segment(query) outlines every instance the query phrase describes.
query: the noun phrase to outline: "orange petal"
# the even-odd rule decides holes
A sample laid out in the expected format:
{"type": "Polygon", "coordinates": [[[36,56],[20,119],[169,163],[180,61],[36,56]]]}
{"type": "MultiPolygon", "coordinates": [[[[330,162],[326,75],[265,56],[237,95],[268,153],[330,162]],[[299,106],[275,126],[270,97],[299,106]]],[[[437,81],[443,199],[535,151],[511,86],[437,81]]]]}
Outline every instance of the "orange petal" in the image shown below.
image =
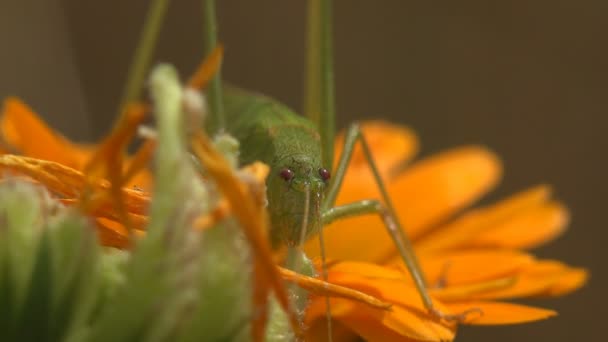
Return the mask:
{"type": "Polygon", "coordinates": [[[223,57],[223,47],[221,44],[216,46],[209,56],[204,59],[197,68],[193,75],[191,77],[188,82],[188,86],[192,88],[200,90],[206,87],[206,86],[220,68],[223,57]]]}
{"type": "MultiPolygon", "coordinates": [[[[108,202],[103,205],[97,205],[89,214],[98,218],[103,218],[121,221],[116,212],[108,202]]],[[[149,221],[148,216],[144,215],[136,214],[128,212],[129,222],[132,228],[140,230],[145,230],[149,221]]],[[[69,205],[76,205],[79,203],[79,199],[72,198],[70,199],[63,199],[59,200],[64,204],[69,205]]]]}
{"type": "Polygon", "coordinates": [[[565,229],[569,221],[568,210],[560,203],[554,202],[550,202],[525,211],[505,222],[497,223],[495,227],[484,231],[474,237],[470,242],[470,246],[489,247],[524,248],[534,248],[560,235],[565,229]]]}
{"type": "Polygon", "coordinates": [[[497,156],[492,152],[482,147],[474,146],[453,149],[434,156],[417,163],[408,169],[389,186],[389,191],[395,204],[395,208],[407,231],[413,239],[424,232],[424,230],[471,204],[495,186],[501,175],[501,164],[497,156]]]}
{"type": "MultiPolygon", "coordinates": [[[[534,258],[530,254],[515,250],[467,250],[461,251],[448,252],[438,255],[420,255],[420,261],[428,282],[432,286],[438,283],[443,283],[447,286],[489,281],[495,279],[513,276],[520,270],[534,262],[534,258]]],[[[400,261],[396,260],[393,262],[402,267],[400,261]]]]}
{"type": "Polygon", "coordinates": [[[548,296],[561,296],[569,293],[583,286],[587,281],[589,277],[589,274],[587,270],[580,268],[572,268],[567,271],[560,277],[559,281],[555,283],[544,293],[548,296]]]}
{"type": "MultiPolygon", "coordinates": [[[[315,321],[310,323],[305,331],[305,341],[329,342],[328,333],[327,321],[322,319],[318,319],[315,321]]],[[[332,337],[331,341],[338,342],[352,342],[356,340],[356,334],[350,329],[337,320],[333,319],[332,322],[332,337]]],[[[386,339],[382,341],[392,341],[386,339]]],[[[403,341],[403,337],[401,340],[396,341],[403,341]]]]}
{"type": "MultiPolygon", "coordinates": [[[[126,208],[129,213],[141,215],[147,215],[151,199],[150,194],[136,189],[126,188],[122,188],[123,194],[122,196],[125,203],[126,208]]],[[[109,188],[109,184],[106,182],[102,182],[97,186],[100,188],[109,188]]]]}
{"type": "Polygon", "coordinates": [[[58,163],[50,161],[7,154],[0,156],[0,168],[12,170],[16,172],[30,177],[46,186],[50,190],[68,197],[76,197],[82,189],[84,185],[84,177],[82,173],[76,170],[58,163]]]}
{"type": "Polygon", "coordinates": [[[88,211],[95,210],[97,203],[94,202],[98,199],[91,197],[90,189],[95,186],[96,180],[101,178],[109,181],[109,188],[96,189],[98,197],[104,199],[108,197],[112,206],[120,219],[120,222],[131,228],[131,224],[129,220],[128,210],[125,203],[122,188],[125,184],[126,180],[123,176],[124,156],[126,149],[136,130],[138,125],[143,121],[147,110],[146,105],[139,103],[130,103],[122,109],[121,115],[115,124],[110,134],[103,141],[90,160],[86,165],[84,169],[86,187],[80,198],[83,208],[88,211]]]}
{"type": "Polygon", "coordinates": [[[92,154],[93,148],[88,146],[79,146],[72,143],[67,139],[53,130],[36,115],[30,107],[17,98],[13,97],[8,97],[4,102],[3,112],[0,124],[0,128],[3,137],[6,143],[16,149],[21,153],[28,156],[57,162],[75,169],[82,170],[83,166],[92,154]]]}
{"type": "Polygon", "coordinates": [[[146,140],[132,157],[128,158],[126,162],[126,168],[124,175],[125,185],[128,187],[137,187],[141,189],[149,190],[152,185],[152,174],[146,167],[148,162],[152,159],[152,156],[156,147],[156,141],[152,140],[146,140]]]}
{"type": "Polygon", "coordinates": [[[514,324],[530,322],[549,318],[557,314],[555,311],[527,306],[509,303],[482,301],[470,301],[466,302],[449,303],[445,305],[455,312],[462,312],[474,308],[482,309],[483,314],[471,314],[466,316],[464,324],[479,325],[493,325],[514,324]]]}
{"type": "Polygon", "coordinates": [[[525,266],[515,275],[516,279],[513,285],[506,288],[484,293],[480,293],[470,297],[470,299],[506,299],[537,296],[550,296],[561,295],[574,290],[585,284],[587,274],[585,270],[581,269],[572,268],[560,262],[549,260],[540,260],[525,266]]]}
{"type": "Polygon", "coordinates": [[[483,208],[470,211],[449,223],[438,227],[431,232],[416,241],[416,249],[421,252],[428,252],[465,246],[479,234],[494,227],[517,217],[520,213],[543,204],[550,197],[551,189],[547,186],[541,185],[516,194],[493,205],[483,208]]]}
{"type": "MultiPolygon", "coordinates": [[[[440,154],[414,164],[387,186],[398,214],[410,237],[415,238],[431,226],[448,217],[470,204],[491,188],[498,181],[501,171],[500,163],[493,153],[481,147],[463,147],[440,154]]],[[[396,253],[394,245],[381,220],[375,214],[340,220],[328,226],[325,230],[326,247],[328,258],[368,261],[384,261],[387,257],[396,253]],[[348,243],[343,243],[345,234],[348,234],[348,243]]],[[[355,182],[345,183],[338,199],[338,203],[342,204],[366,198],[381,198],[372,179],[360,178],[355,182]]],[[[306,251],[312,255],[319,255],[318,243],[312,241],[306,244],[306,251]]]]}
{"type": "Polygon", "coordinates": [[[302,275],[290,270],[280,267],[279,266],[279,271],[283,279],[292,282],[314,294],[318,296],[326,296],[349,299],[355,301],[365,304],[377,309],[389,309],[391,305],[365,293],[341,286],[333,284],[314,278],[302,275]]]}
{"type": "MultiPolygon", "coordinates": [[[[86,185],[84,174],[79,171],[55,162],[27,157],[11,155],[0,155],[0,169],[8,169],[30,177],[46,186],[51,191],[62,195],[69,198],[78,198],[86,185]]],[[[141,215],[145,215],[149,206],[150,198],[149,194],[141,191],[127,188],[122,189],[126,207],[129,213],[141,215]]],[[[94,185],[94,190],[98,193],[105,193],[109,189],[110,185],[106,180],[97,180],[94,185]]]]}
{"type": "MultiPolygon", "coordinates": [[[[452,264],[444,259],[436,263],[426,262],[427,270],[432,269],[431,272],[426,272],[426,278],[430,280],[430,294],[441,301],[458,300],[476,298],[480,298],[490,290],[497,290],[512,286],[515,282],[515,272],[523,267],[522,264],[528,264],[528,259],[510,256],[498,256],[486,252],[472,258],[477,259],[488,256],[491,262],[495,262],[496,267],[482,277],[468,270],[460,278],[448,276],[463,269],[448,267],[452,264]],[[435,289],[434,285],[438,283],[438,277],[446,276],[444,287],[435,289]],[[479,280],[486,277],[488,280],[479,280]],[[496,278],[493,276],[501,276],[496,278]]],[[[329,269],[333,279],[338,276],[359,277],[373,283],[378,280],[383,281],[394,281],[397,286],[405,281],[410,287],[414,287],[411,277],[406,270],[400,271],[404,266],[398,265],[394,268],[367,263],[355,262],[336,262],[330,264],[329,269]]],[[[417,302],[417,293],[412,292],[411,300],[417,302]]],[[[467,259],[463,257],[457,264],[466,263],[467,259]]],[[[475,268],[478,264],[473,264],[471,268],[475,268]]]]}
{"type": "MultiPolygon", "coordinates": [[[[392,307],[390,311],[375,310],[364,305],[338,298],[330,298],[332,317],[365,339],[371,341],[402,341],[407,338],[419,341],[451,341],[454,337],[454,330],[430,319],[421,314],[396,305],[392,307]]],[[[325,300],[314,300],[307,310],[307,321],[311,323],[325,316],[325,300]]]]}
{"type": "MultiPolygon", "coordinates": [[[[371,264],[354,262],[338,262],[329,265],[328,280],[334,284],[346,287],[372,295],[382,300],[393,304],[389,311],[383,313],[368,306],[353,302],[349,304],[342,301],[332,301],[331,310],[333,317],[339,318],[342,323],[368,339],[401,335],[420,340],[448,340],[453,338],[453,327],[444,325],[429,315],[421,300],[420,295],[413,286],[403,280],[404,274],[398,275],[394,269],[371,264]]],[[[324,317],[325,309],[325,298],[314,297],[311,306],[307,312],[307,318],[310,322],[324,317]]],[[[440,311],[448,313],[448,309],[439,302],[434,300],[435,305],[440,311]]]]}
{"type": "MultiPolygon", "coordinates": [[[[324,236],[326,255],[329,259],[364,261],[374,262],[383,260],[393,247],[392,241],[385,230],[381,220],[375,216],[367,215],[366,216],[347,218],[332,223],[324,227],[324,236]]],[[[314,257],[321,255],[319,243],[317,237],[309,240],[305,243],[303,248],[307,255],[314,257]]]]}
{"type": "MultiPolygon", "coordinates": [[[[428,311],[424,306],[420,295],[414,286],[407,282],[393,279],[385,279],[377,277],[371,278],[357,274],[330,272],[328,281],[334,284],[357,290],[374,296],[392,304],[407,308],[420,314],[430,319],[428,311]]],[[[442,302],[434,301],[435,307],[442,312],[449,312],[447,308],[440,303],[442,302]]]]}
{"type": "Polygon", "coordinates": [[[108,219],[102,218],[97,218],[96,221],[98,237],[101,245],[111,247],[122,249],[127,249],[130,245],[129,233],[123,225],[116,221],[108,219]]]}
{"type": "MultiPolygon", "coordinates": [[[[149,192],[152,191],[153,185],[153,174],[147,169],[142,169],[133,176],[130,180],[125,183],[124,186],[125,187],[131,188],[135,190],[141,190],[145,192],[149,192]]],[[[127,163],[130,163],[130,159],[127,159],[127,163]]]]}
{"type": "MultiPolygon", "coordinates": [[[[144,120],[147,110],[147,106],[142,103],[131,103],[126,106],[121,116],[117,121],[114,126],[111,133],[105,138],[90,160],[85,167],[84,171],[87,176],[96,177],[108,178],[116,173],[122,173],[122,155],[133,136],[139,124],[144,120]]],[[[123,184],[117,183],[119,186],[123,184]]]]}
{"type": "MultiPolygon", "coordinates": [[[[380,279],[401,281],[409,277],[408,275],[402,272],[400,266],[383,266],[376,264],[363,262],[345,261],[329,261],[325,263],[328,265],[328,270],[334,274],[343,274],[358,275],[370,279],[380,278],[380,279]]],[[[317,269],[321,269],[321,264],[316,262],[315,259],[317,269]]]]}
{"type": "Polygon", "coordinates": [[[483,298],[484,294],[490,294],[489,298],[495,299],[492,294],[498,291],[511,288],[518,280],[514,277],[505,277],[464,285],[450,285],[449,287],[437,288],[431,289],[430,293],[436,298],[444,302],[467,300],[483,298]]]}

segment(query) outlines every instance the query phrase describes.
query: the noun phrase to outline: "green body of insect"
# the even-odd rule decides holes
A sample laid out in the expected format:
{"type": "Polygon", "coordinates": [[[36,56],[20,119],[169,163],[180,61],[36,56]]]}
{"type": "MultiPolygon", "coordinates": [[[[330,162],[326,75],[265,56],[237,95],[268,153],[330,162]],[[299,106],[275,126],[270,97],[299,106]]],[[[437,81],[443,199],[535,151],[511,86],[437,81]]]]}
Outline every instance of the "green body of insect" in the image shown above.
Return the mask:
{"type": "Polygon", "coordinates": [[[329,183],[330,176],[321,161],[321,139],[312,122],[296,114],[286,106],[264,96],[232,88],[224,88],[224,112],[226,119],[226,130],[239,140],[241,149],[240,162],[246,164],[258,160],[268,164],[271,170],[266,182],[271,227],[270,237],[274,248],[282,246],[296,247],[321,231],[323,225],[344,217],[368,214],[376,214],[380,216],[404,263],[410,271],[424,304],[431,313],[443,318],[452,318],[436,310],[427,291],[423,276],[409,242],[392,208],[375,199],[363,200],[344,205],[333,207],[333,201],[342,181],[356,142],[361,143],[368,162],[385,203],[391,203],[366,142],[357,125],[351,126],[345,134],[344,152],[340,157],[333,185],[329,183]]]}
{"type": "Polygon", "coordinates": [[[267,97],[232,88],[224,88],[224,107],[226,118],[226,128],[230,134],[239,140],[241,149],[240,162],[246,164],[258,160],[268,164],[271,169],[267,181],[267,194],[271,224],[271,238],[274,248],[283,245],[296,246],[317,233],[322,226],[321,215],[321,206],[330,174],[321,164],[321,153],[320,138],[313,124],[308,120],[298,115],[287,107],[267,97]]]}
{"type": "MultiPolygon", "coordinates": [[[[330,184],[329,165],[322,165],[322,159],[327,163],[333,162],[332,157],[334,117],[333,92],[333,74],[331,46],[331,0],[314,0],[310,2],[309,21],[309,52],[307,60],[307,114],[316,124],[296,114],[287,107],[267,97],[231,88],[221,88],[220,77],[218,73],[209,87],[209,94],[211,114],[210,129],[226,130],[240,142],[240,163],[245,164],[258,160],[266,163],[271,169],[266,182],[269,214],[271,221],[270,236],[273,247],[288,246],[288,254],[292,256],[300,253],[296,247],[319,232],[322,259],[324,255],[322,226],[345,217],[369,214],[376,214],[382,219],[387,232],[391,237],[400,256],[410,273],[422,301],[429,312],[439,318],[450,319],[460,319],[462,315],[446,315],[435,308],[427,289],[427,285],[413,249],[398,219],[383,181],[366,140],[357,124],[351,125],[345,134],[343,150],[338,162],[333,180],[330,184]],[[334,204],[357,142],[361,147],[382,199],[368,199],[338,206],[334,204]]],[[[209,17],[206,26],[209,42],[206,50],[210,53],[216,44],[214,11],[214,0],[207,0],[209,17]]],[[[288,257],[287,268],[297,267],[297,259],[288,257]]],[[[331,326],[329,303],[327,299],[328,326],[331,326]]],[[[327,279],[327,273],[325,269],[323,278],[327,279]]]]}

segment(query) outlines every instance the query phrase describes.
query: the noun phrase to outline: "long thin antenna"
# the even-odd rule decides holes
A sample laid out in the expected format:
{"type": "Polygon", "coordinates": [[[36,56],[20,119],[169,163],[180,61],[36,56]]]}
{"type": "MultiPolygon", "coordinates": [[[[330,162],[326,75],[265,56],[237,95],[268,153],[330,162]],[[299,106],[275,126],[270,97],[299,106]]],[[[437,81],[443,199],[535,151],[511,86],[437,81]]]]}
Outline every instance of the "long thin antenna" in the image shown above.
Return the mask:
{"type": "MultiPolygon", "coordinates": [[[[328,272],[326,262],[326,253],[323,232],[324,228],[321,228],[318,235],[319,239],[322,267],[321,266],[322,277],[323,281],[327,283],[328,281],[328,272]]],[[[326,312],[327,327],[328,335],[328,341],[331,342],[333,341],[332,332],[332,324],[331,309],[330,300],[328,295],[325,296],[326,312]]],[[[320,213],[320,201],[316,201],[318,208],[315,209],[320,213]]],[[[317,196],[321,196],[318,193],[317,196]]]]}
{"type": "MultiPolygon", "coordinates": [[[[299,246],[301,246],[305,241],[306,234],[308,225],[308,219],[310,211],[310,185],[306,183],[305,188],[305,202],[304,207],[303,218],[301,223],[300,234],[297,245],[298,247],[294,251],[300,252],[299,246]]],[[[293,270],[300,270],[300,264],[301,258],[298,256],[297,258],[293,258],[291,262],[290,268],[293,270]]]]}
{"type": "MultiPolygon", "coordinates": [[[[305,201],[303,217],[298,244],[298,246],[304,245],[308,224],[308,219],[310,212],[310,200],[311,196],[310,191],[310,184],[306,184],[305,189],[305,201]]],[[[319,232],[319,239],[321,252],[322,268],[321,272],[323,281],[328,282],[328,274],[326,264],[326,259],[325,246],[323,236],[323,228],[319,232]]],[[[331,308],[329,296],[325,296],[326,302],[326,313],[328,332],[328,341],[332,342],[332,331],[331,308]]],[[[300,258],[297,258],[293,269],[299,269],[300,258]]],[[[315,201],[317,207],[314,209],[318,212],[320,212],[320,200],[315,201]]],[[[319,200],[320,194],[316,193],[317,198],[319,200]]]]}
{"type": "MultiPolygon", "coordinates": [[[[304,243],[308,226],[310,210],[310,184],[305,184],[305,201],[303,215],[300,230],[300,235],[297,242],[296,246],[289,246],[288,251],[286,265],[289,269],[299,272],[302,268],[302,255],[303,253],[300,246],[304,243]]],[[[297,286],[296,284],[292,284],[292,289],[293,293],[298,293],[296,290],[297,286]]]]}
{"type": "Polygon", "coordinates": [[[308,219],[310,211],[310,184],[306,184],[305,187],[305,198],[304,213],[302,222],[301,226],[300,237],[299,236],[298,246],[301,246],[305,241],[306,234],[308,225],[308,219]]]}

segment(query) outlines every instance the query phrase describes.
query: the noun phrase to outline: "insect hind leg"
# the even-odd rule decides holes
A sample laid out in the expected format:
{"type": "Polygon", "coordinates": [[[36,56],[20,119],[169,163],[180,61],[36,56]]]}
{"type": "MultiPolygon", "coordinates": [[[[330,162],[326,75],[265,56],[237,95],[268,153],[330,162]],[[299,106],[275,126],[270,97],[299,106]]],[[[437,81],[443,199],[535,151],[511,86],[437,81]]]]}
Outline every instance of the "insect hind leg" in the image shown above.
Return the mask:
{"type": "Polygon", "coordinates": [[[429,294],[424,276],[410,241],[398,219],[391,201],[379,171],[373,159],[371,151],[359,125],[355,123],[348,128],[345,136],[343,148],[335,174],[333,183],[331,184],[322,207],[322,218],[324,226],[334,221],[342,218],[374,213],[379,215],[383,222],[412,278],[422,301],[429,313],[437,318],[452,321],[463,321],[470,312],[479,312],[478,308],[454,315],[443,313],[435,307],[429,294]],[[377,186],[381,193],[382,201],[376,200],[364,200],[340,206],[334,207],[336,198],[343,181],[357,141],[360,143],[366,160],[371,170],[377,186]]]}

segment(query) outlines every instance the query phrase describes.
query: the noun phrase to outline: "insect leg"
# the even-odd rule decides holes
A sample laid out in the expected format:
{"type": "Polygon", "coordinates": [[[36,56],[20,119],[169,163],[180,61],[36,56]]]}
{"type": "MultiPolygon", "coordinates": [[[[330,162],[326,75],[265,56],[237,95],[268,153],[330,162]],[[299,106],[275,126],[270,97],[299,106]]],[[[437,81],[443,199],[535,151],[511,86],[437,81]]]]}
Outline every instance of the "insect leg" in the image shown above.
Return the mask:
{"type": "Polygon", "coordinates": [[[336,220],[343,218],[368,214],[378,214],[382,220],[387,230],[395,244],[400,255],[411,274],[417,289],[426,308],[432,311],[433,307],[432,301],[426,289],[426,283],[416,257],[408,240],[405,236],[399,223],[388,207],[378,200],[362,200],[355,202],[331,208],[323,212],[322,217],[324,226],[336,220]]]}
{"type": "MultiPolygon", "coordinates": [[[[210,115],[208,124],[210,127],[209,131],[215,133],[222,132],[225,128],[225,120],[223,108],[222,82],[221,73],[221,67],[218,68],[210,82],[208,90],[208,98],[210,109],[210,115]]],[[[211,55],[218,46],[217,39],[217,33],[216,10],[215,0],[204,0],[204,17],[205,45],[205,51],[206,55],[211,55]]]]}
{"type": "Polygon", "coordinates": [[[335,93],[333,59],[332,9],[334,1],[328,0],[308,0],[308,11],[306,59],[306,73],[305,96],[306,100],[304,113],[316,126],[321,137],[322,147],[322,161],[330,172],[333,159],[333,145],[325,142],[333,142],[335,127],[335,93]]]}
{"type": "Polygon", "coordinates": [[[423,273],[413,249],[412,245],[396,215],[395,211],[381,176],[377,168],[366,140],[358,124],[354,124],[349,127],[345,136],[344,147],[335,173],[334,180],[329,189],[322,207],[322,219],[324,225],[341,218],[374,213],[378,214],[382,220],[397,249],[400,256],[411,275],[424,305],[430,313],[439,318],[450,320],[460,320],[464,318],[462,314],[456,315],[445,314],[436,309],[428,292],[423,273]],[[382,202],[377,200],[364,200],[336,207],[333,207],[355,147],[357,141],[361,144],[364,154],[381,194],[382,202]]]}

